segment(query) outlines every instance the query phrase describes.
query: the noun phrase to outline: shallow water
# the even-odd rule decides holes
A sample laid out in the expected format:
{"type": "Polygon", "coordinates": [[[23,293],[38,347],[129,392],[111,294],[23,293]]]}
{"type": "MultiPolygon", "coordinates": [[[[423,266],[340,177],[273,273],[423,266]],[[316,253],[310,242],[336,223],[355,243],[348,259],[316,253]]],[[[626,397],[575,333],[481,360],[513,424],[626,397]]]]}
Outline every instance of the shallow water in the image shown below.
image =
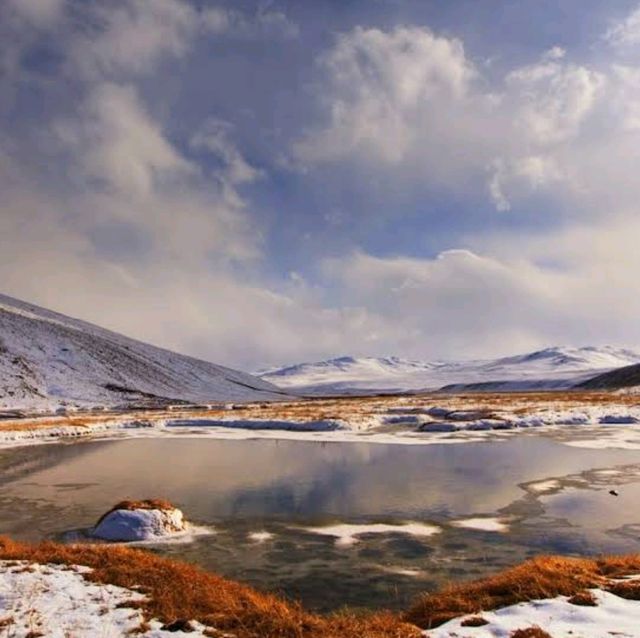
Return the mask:
{"type": "Polygon", "coordinates": [[[324,610],[343,605],[402,607],[416,594],[453,579],[477,577],[541,552],[576,554],[640,550],[640,453],[636,451],[575,449],[543,437],[527,436],[496,442],[419,446],[262,440],[136,439],[39,446],[0,451],[0,533],[21,539],[62,538],[71,530],[89,527],[105,510],[122,498],[165,497],[179,505],[191,521],[215,528],[216,534],[198,537],[189,543],[154,546],[153,551],[195,562],[218,573],[302,600],[308,607],[324,610]],[[337,524],[401,524],[407,521],[436,525],[441,531],[429,537],[390,533],[360,536],[353,545],[303,528],[337,524]],[[506,533],[456,527],[457,520],[489,516],[508,522],[506,533]],[[267,531],[273,536],[257,543],[250,534],[267,531]],[[618,498],[608,494],[615,487],[618,498]]]}

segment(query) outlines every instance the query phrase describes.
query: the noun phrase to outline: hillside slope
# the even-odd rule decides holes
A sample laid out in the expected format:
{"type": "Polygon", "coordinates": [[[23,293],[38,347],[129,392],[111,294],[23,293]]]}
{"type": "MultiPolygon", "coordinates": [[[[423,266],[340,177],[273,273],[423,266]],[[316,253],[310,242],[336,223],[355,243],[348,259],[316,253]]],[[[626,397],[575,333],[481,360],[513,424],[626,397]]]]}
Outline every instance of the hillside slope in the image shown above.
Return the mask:
{"type": "Polygon", "coordinates": [[[269,400],[281,397],[283,393],[270,383],[247,374],[149,345],[101,328],[0,294],[0,408],[54,408],[61,405],[94,405],[109,406],[174,401],[192,402],[269,400]]]}
{"type": "Polygon", "coordinates": [[[395,357],[381,358],[365,358],[343,357],[315,363],[305,363],[264,372],[259,376],[282,387],[318,394],[343,393],[358,391],[378,391],[440,389],[502,391],[568,388],[601,372],[640,362],[640,353],[606,346],[577,348],[555,347],[520,355],[490,360],[475,360],[459,362],[427,362],[407,360],[395,357]]]}
{"type": "Polygon", "coordinates": [[[608,390],[640,388],[640,364],[633,364],[598,375],[579,384],[579,388],[591,390],[608,390]]]}

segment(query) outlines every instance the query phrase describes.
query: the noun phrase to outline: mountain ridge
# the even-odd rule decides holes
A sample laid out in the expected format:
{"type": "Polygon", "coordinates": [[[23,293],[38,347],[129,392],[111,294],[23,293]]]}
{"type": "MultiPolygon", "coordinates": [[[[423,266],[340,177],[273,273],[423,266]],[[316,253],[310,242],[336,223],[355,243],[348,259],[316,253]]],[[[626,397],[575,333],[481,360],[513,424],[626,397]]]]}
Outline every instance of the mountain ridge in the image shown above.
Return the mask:
{"type": "Polygon", "coordinates": [[[285,394],[272,384],[246,373],[144,343],[98,326],[0,294],[0,407],[6,409],[22,408],[51,409],[61,405],[96,406],[115,406],[145,403],[239,401],[280,399],[285,394]]]}
{"type": "Polygon", "coordinates": [[[392,357],[360,357],[344,356],[317,362],[309,362],[262,371],[259,376],[280,386],[298,391],[327,392],[351,392],[357,390],[382,391],[435,390],[443,388],[461,390],[473,385],[478,389],[495,390],[557,389],[568,388],[600,373],[640,362],[640,353],[629,349],[610,346],[586,346],[582,347],[554,346],[531,352],[492,359],[479,359],[464,361],[422,361],[392,357]]]}

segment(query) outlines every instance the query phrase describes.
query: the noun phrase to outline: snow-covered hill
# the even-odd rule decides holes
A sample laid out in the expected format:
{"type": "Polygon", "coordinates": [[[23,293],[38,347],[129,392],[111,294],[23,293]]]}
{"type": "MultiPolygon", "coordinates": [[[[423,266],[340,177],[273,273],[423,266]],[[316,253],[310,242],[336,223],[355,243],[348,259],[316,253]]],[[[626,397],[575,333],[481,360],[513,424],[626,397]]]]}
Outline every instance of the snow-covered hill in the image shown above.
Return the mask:
{"type": "Polygon", "coordinates": [[[305,363],[263,372],[261,377],[282,387],[316,394],[347,393],[360,390],[378,391],[438,389],[449,386],[453,389],[504,390],[544,389],[570,387],[602,372],[640,362],[640,353],[608,346],[600,347],[554,347],[530,353],[491,360],[476,360],[460,362],[424,362],[395,358],[363,358],[343,357],[315,363],[305,363]]]}
{"type": "Polygon", "coordinates": [[[247,374],[149,345],[81,321],[0,295],[0,408],[54,408],[61,405],[92,405],[115,406],[149,402],[186,401],[190,402],[267,400],[282,397],[280,390],[268,382],[247,374]]]}

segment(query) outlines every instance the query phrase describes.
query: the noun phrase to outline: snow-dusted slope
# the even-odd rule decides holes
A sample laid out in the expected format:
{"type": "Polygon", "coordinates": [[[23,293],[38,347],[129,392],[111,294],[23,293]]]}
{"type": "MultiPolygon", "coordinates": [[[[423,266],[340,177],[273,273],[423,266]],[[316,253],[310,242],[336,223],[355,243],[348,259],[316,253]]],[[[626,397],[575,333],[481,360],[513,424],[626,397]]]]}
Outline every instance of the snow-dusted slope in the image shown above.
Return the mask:
{"type": "Polygon", "coordinates": [[[261,377],[282,387],[319,393],[338,393],[359,390],[402,390],[437,389],[447,386],[463,389],[470,385],[480,390],[507,390],[569,387],[602,372],[640,362],[640,353],[606,346],[577,348],[565,347],[554,347],[526,354],[492,360],[476,360],[461,362],[422,362],[395,358],[362,358],[344,357],[316,363],[305,363],[261,373],[261,377]]]}
{"type": "Polygon", "coordinates": [[[612,390],[625,389],[636,393],[640,388],[640,364],[634,364],[603,373],[580,384],[581,388],[593,390],[612,390]]]}
{"type": "Polygon", "coordinates": [[[245,401],[277,398],[282,395],[277,388],[265,381],[244,373],[178,354],[137,341],[84,322],[0,295],[0,408],[53,408],[59,405],[99,405],[112,406],[168,399],[193,402],[224,401],[245,401]]]}

